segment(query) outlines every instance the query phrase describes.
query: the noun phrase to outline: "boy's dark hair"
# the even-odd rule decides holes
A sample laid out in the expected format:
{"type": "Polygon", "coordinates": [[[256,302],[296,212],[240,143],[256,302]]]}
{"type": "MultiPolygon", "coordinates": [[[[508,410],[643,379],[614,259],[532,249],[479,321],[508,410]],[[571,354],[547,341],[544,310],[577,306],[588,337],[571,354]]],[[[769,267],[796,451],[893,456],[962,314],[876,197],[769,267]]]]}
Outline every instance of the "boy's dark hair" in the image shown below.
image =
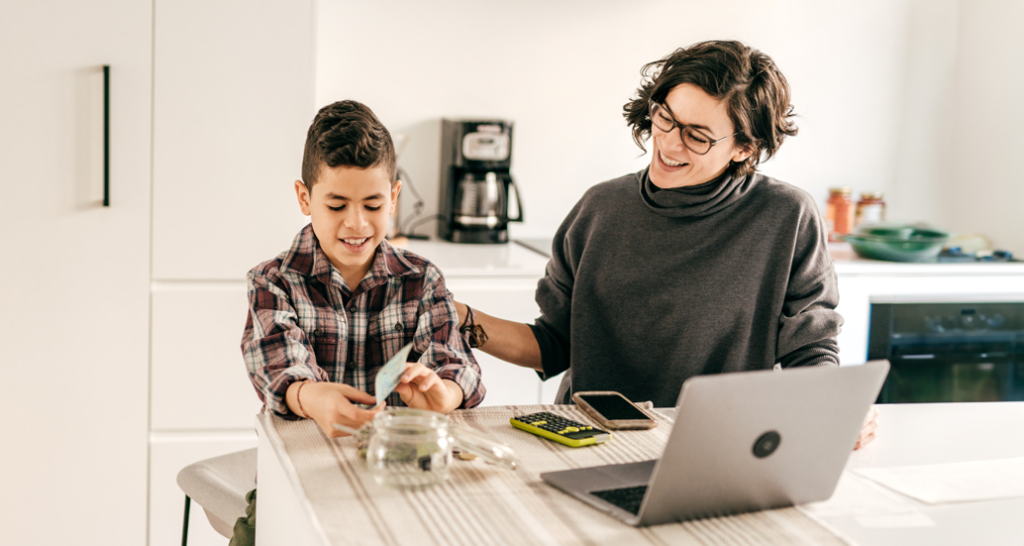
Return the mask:
{"type": "Polygon", "coordinates": [[[635,98],[624,105],[624,116],[632,129],[634,140],[640,148],[646,150],[643,143],[651,134],[650,106],[653,101],[663,103],[668,93],[678,85],[686,83],[695,85],[712,97],[725,103],[736,133],[735,138],[737,145],[751,149],[751,156],[744,161],[732,165],[740,175],[752,173],[762,159],[767,160],[778,150],[786,136],[795,136],[798,128],[790,118],[795,116],[791,105],[788,82],[770,57],[737,41],[707,41],[678,49],[663,59],[646,64],[641,70],[643,80],[635,98]]]}
{"type": "Polygon", "coordinates": [[[365,168],[384,166],[393,185],[397,179],[396,153],[392,139],[385,127],[368,107],[356,101],[344,100],[323,107],[316,115],[307,133],[302,166],[302,177],[307,190],[311,191],[317,181],[323,165],[331,168],[342,166],[365,168]]]}

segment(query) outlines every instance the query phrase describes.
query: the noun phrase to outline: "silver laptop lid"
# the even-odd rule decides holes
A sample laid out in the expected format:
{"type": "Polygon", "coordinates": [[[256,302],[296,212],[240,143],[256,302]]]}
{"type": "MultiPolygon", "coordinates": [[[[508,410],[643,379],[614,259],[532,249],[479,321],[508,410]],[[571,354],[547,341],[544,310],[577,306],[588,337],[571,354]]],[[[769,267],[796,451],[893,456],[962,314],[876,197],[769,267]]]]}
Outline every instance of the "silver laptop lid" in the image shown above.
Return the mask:
{"type": "Polygon", "coordinates": [[[677,405],[678,414],[663,455],[655,467],[639,515],[639,526],[786,506],[827,499],[831,495],[856,442],[865,417],[878,394],[890,367],[887,361],[875,361],[859,366],[758,371],[693,377],[684,382],[677,405]]]}

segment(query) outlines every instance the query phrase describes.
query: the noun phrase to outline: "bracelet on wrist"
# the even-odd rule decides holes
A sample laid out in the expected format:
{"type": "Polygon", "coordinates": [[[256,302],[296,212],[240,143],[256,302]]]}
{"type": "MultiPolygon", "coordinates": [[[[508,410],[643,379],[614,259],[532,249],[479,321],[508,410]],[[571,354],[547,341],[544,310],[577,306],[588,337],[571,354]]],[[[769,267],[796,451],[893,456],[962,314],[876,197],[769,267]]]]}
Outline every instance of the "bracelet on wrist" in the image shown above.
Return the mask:
{"type": "Polygon", "coordinates": [[[296,400],[299,411],[299,417],[304,418],[309,418],[308,414],[307,414],[302,406],[300,395],[302,390],[303,386],[310,381],[308,379],[301,381],[296,391],[296,400]]]}
{"type": "Polygon", "coordinates": [[[488,337],[482,326],[475,323],[473,310],[467,304],[467,316],[465,321],[459,329],[460,333],[464,336],[468,344],[472,348],[480,348],[487,342],[488,337]]]}

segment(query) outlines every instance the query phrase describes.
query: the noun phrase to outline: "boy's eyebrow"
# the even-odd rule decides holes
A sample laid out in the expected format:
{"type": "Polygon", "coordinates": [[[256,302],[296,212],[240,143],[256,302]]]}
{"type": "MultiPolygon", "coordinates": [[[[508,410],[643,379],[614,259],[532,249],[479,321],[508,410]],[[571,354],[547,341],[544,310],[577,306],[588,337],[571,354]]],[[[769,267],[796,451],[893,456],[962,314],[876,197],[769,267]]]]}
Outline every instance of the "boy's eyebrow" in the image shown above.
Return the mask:
{"type": "MultiPolygon", "coordinates": [[[[327,200],[341,200],[348,201],[352,200],[347,197],[339,195],[332,192],[325,194],[324,199],[327,200]]],[[[385,194],[379,193],[368,196],[362,200],[366,200],[383,199],[385,194]]]]}

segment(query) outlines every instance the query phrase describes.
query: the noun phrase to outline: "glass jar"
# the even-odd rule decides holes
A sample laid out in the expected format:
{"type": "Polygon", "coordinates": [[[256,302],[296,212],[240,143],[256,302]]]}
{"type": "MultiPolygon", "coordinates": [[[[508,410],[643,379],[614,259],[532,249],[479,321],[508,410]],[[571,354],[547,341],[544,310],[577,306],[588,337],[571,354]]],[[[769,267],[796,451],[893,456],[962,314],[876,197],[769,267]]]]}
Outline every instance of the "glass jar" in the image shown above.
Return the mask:
{"type": "Polygon", "coordinates": [[[826,203],[826,223],[828,231],[828,240],[832,242],[841,241],[840,236],[852,232],[854,216],[854,210],[850,187],[835,187],[829,189],[830,195],[826,203]]]}
{"type": "Polygon", "coordinates": [[[434,411],[395,407],[389,408],[375,416],[372,422],[361,430],[357,438],[357,448],[365,444],[365,459],[371,474],[378,483],[401,489],[421,489],[444,481],[449,476],[454,449],[479,456],[485,461],[514,470],[518,467],[519,462],[510,448],[467,430],[452,428],[448,416],[434,411]]]}
{"type": "Polygon", "coordinates": [[[884,221],[886,204],[883,198],[882,192],[862,192],[859,200],[856,204],[855,217],[854,225],[880,223],[884,221]]]}
{"type": "Polygon", "coordinates": [[[367,447],[366,460],[372,475],[378,483],[402,489],[419,489],[442,482],[448,477],[452,459],[451,441],[448,417],[440,413],[417,410],[408,410],[403,412],[380,413],[373,421],[373,430],[367,447]]]}

